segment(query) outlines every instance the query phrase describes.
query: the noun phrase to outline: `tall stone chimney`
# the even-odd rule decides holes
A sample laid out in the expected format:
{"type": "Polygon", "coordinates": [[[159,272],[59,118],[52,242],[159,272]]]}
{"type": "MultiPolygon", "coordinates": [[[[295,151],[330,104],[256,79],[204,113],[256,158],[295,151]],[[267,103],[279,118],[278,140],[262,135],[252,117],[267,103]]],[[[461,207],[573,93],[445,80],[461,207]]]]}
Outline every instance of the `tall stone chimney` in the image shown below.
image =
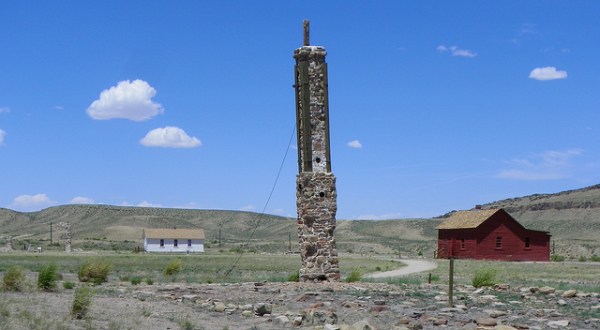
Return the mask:
{"type": "Polygon", "coordinates": [[[331,170],[329,123],[327,66],[325,61],[326,51],[322,46],[309,46],[309,21],[304,20],[304,46],[294,50],[295,68],[295,84],[298,156],[297,195],[298,233],[302,263],[300,274],[300,281],[318,281],[322,280],[335,281],[340,280],[339,263],[333,234],[336,226],[337,197],[335,183],[336,179],[331,170]]]}

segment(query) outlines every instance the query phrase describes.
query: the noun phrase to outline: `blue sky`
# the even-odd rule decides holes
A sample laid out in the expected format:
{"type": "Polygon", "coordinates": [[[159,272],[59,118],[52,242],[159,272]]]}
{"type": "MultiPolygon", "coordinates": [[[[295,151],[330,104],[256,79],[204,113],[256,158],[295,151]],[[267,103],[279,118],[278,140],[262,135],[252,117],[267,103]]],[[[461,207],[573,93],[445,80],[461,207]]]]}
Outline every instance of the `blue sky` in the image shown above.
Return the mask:
{"type": "Polygon", "coordinates": [[[49,206],[76,203],[263,211],[284,155],[289,151],[266,213],[295,217],[295,178],[297,171],[295,137],[289,145],[295,123],[293,84],[293,50],[302,44],[302,19],[311,19],[311,44],[324,46],[328,51],[332,169],[338,179],[338,219],[429,217],[491,201],[537,193],[551,193],[600,183],[600,1],[117,1],[8,1],[0,2],[0,207],[32,212],[49,206]]]}

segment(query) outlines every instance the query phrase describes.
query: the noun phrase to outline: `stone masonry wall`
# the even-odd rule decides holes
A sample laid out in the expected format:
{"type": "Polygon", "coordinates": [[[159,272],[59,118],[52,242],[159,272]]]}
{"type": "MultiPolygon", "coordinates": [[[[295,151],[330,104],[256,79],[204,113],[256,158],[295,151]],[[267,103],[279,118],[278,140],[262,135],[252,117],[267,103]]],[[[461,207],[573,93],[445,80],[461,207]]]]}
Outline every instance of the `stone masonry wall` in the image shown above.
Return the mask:
{"type": "Polygon", "coordinates": [[[340,277],[338,257],[333,234],[336,226],[337,198],[335,182],[335,177],[331,172],[329,144],[328,85],[327,80],[327,65],[325,61],[326,52],[323,47],[315,46],[304,46],[295,50],[294,55],[296,62],[296,75],[295,79],[298,143],[299,171],[297,178],[297,195],[298,233],[302,265],[300,271],[300,280],[305,281],[338,281],[340,277]]]}
{"type": "Polygon", "coordinates": [[[60,233],[59,238],[59,244],[64,244],[65,248],[65,252],[71,253],[71,246],[72,238],[71,227],[70,223],[66,222],[60,222],[55,225],[57,229],[58,232],[60,233]]]}
{"type": "Polygon", "coordinates": [[[301,256],[303,263],[300,272],[300,277],[302,281],[329,280],[338,281],[340,277],[338,257],[333,234],[336,226],[335,216],[337,211],[335,176],[331,173],[302,172],[297,177],[297,198],[298,220],[298,232],[301,256]]]}

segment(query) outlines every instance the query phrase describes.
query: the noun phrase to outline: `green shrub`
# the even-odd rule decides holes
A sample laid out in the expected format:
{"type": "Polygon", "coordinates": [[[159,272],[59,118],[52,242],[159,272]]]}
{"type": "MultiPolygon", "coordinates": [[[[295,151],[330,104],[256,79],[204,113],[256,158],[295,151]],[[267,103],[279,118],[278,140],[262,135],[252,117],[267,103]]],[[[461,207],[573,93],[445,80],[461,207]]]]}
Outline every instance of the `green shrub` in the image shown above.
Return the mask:
{"type": "Polygon", "coordinates": [[[81,282],[90,282],[96,285],[103,283],[108,281],[108,276],[113,266],[109,263],[104,261],[96,261],[94,262],[87,262],[83,264],[80,268],[78,273],[78,277],[81,282]]]}
{"type": "Polygon", "coordinates": [[[70,281],[67,281],[63,282],[63,288],[66,289],[74,289],[75,285],[75,283],[70,281]]]}
{"type": "Polygon", "coordinates": [[[496,271],[493,269],[482,269],[476,271],[472,281],[472,285],[477,288],[484,287],[484,286],[491,287],[495,285],[496,283],[496,271]]]}
{"type": "Polygon", "coordinates": [[[186,318],[186,319],[179,320],[179,323],[178,321],[179,327],[183,330],[191,330],[195,329],[195,327],[194,323],[190,320],[186,318]]]}
{"type": "Polygon", "coordinates": [[[243,249],[241,247],[237,246],[235,247],[233,247],[229,249],[229,252],[235,253],[239,253],[238,254],[243,252],[243,249]]]}
{"type": "Polygon", "coordinates": [[[580,256],[578,259],[579,262],[586,262],[587,260],[585,256],[580,256]]]}
{"type": "Polygon", "coordinates": [[[25,270],[21,267],[17,266],[13,266],[8,268],[4,275],[3,280],[3,289],[11,291],[22,291],[25,286],[25,270]]]}
{"type": "Polygon", "coordinates": [[[296,271],[294,272],[288,276],[287,281],[290,282],[299,282],[300,274],[300,272],[298,271],[296,271]]]}
{"type": "Polygon", "coordinates": [[[360,271],[358,270],[354,270],[346,277],[345,281],[348,282],[356,282],[361,280],[362,279],[362,275],[360,271]]]}
{"type": "Polygon", "coordinates": [[[180,271],[182,267],[182,263],[181,259],[178,258],[173,260],[165,267],[164,274],[166,276],[172,276],[177,275],[180,271]]]}
{"type": "Polygon", "coordinates": [[[57,285],[57,281],[60,279],[60,275],[58,272],[58,268],[55,263],[51,263],[42,267],[38,274],[38,283],[37,285],[39,289],[46,291],[50,291],[56,289],[57,285]]]}
{"type": "Polygon", "coordinates": [[[600,262],[600,256],[596,255],[592,255],[589,260],[593,262],[600,262]]]}
{"type": "Polygon", "coordinates": [[[551,255],[551,261],[557,262],[561,262],[565,261],[565,256],[559,255],[553,254],[555,255],[551,255]]]}
{"type": "Polygon", "coordinates": [[[82,319],[87,313],[92,302],[93,292],[89,287],[82,287],[75,290],[74,298],[73,303],[71,309],[71,317],[78,319],[82,319]]]}
{"type": "Polygon", "coordinates": [[[140,284],[142,280],[142,278],[137,276],[135,276],[131,278],[131,284],[136,285],[140,284]]]}
{"type": "Polygon", "coordinates": [[[151,277],[147,277],[145,280],[146,284],[151,285],[155,282],[154,281],[151,277]]]}

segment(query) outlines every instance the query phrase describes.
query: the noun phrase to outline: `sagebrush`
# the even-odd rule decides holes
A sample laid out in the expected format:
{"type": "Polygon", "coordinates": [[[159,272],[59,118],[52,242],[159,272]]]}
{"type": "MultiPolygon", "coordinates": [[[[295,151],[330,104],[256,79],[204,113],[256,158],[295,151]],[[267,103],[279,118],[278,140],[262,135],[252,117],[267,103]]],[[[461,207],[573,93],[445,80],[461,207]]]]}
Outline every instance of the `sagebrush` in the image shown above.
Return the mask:
{"type": "Polygon", "coordinates": [[[181,270],[182,266],[182,262],[179,258],[171,261],[166,267],[164,271],[164,275],[167,276],[174,276],[178,274],[181,270]]]}
{"type": "Polygon", "coordinates": [[[108,281],[108,275],[112,269],[112,265],[108,262],[104,261],[88,261],[81,266],[78,272],[78,277],[81,282],[90,282],[96,285],[103,283],[108,281]]]}
{"type": "Polygon", "coordinates": [[[37,285],[39,289],[46,291],[50,291],[56,289],[57,285],[57,282],[60,278],[60,274],[59,274],[57,265],[55,263],[51,263],[43,266],[40,270],[38,274],[38,283],[37,285]]]}
{"type": "Polygon", "coordinates": [[[481,269],[476,271],[472,281],[472,285],[477,288],[484,287],[491,287],[495,285],[496,283],[496,271],[497,270],[489,268],[491,269],[481,269]]]}
{"type": "Polygon", "coordinates": [[[82,287],[75,290],[74,298],[73,303],[71,309],[71,315],[73,318],[80,319],[84,317],[87,313],[92,302],[93,292],[89,287],[82,287]]]}
{"type": "Polygon", "coordinates": [[[361,271],[357,270],[353,270],[346,278],[345,281],[348,282],[357,282],[361,280],[362,279],[362,275],[361,271]]]}
{"type": "Polygon", "coordinates": [[[25,274],[25,270],[21,267],[17,266],[13,266],[8,268],[4,275],[3,280],[3,289],[10,291],[23,291],[25,284],[26,277],[25,274]]]}

